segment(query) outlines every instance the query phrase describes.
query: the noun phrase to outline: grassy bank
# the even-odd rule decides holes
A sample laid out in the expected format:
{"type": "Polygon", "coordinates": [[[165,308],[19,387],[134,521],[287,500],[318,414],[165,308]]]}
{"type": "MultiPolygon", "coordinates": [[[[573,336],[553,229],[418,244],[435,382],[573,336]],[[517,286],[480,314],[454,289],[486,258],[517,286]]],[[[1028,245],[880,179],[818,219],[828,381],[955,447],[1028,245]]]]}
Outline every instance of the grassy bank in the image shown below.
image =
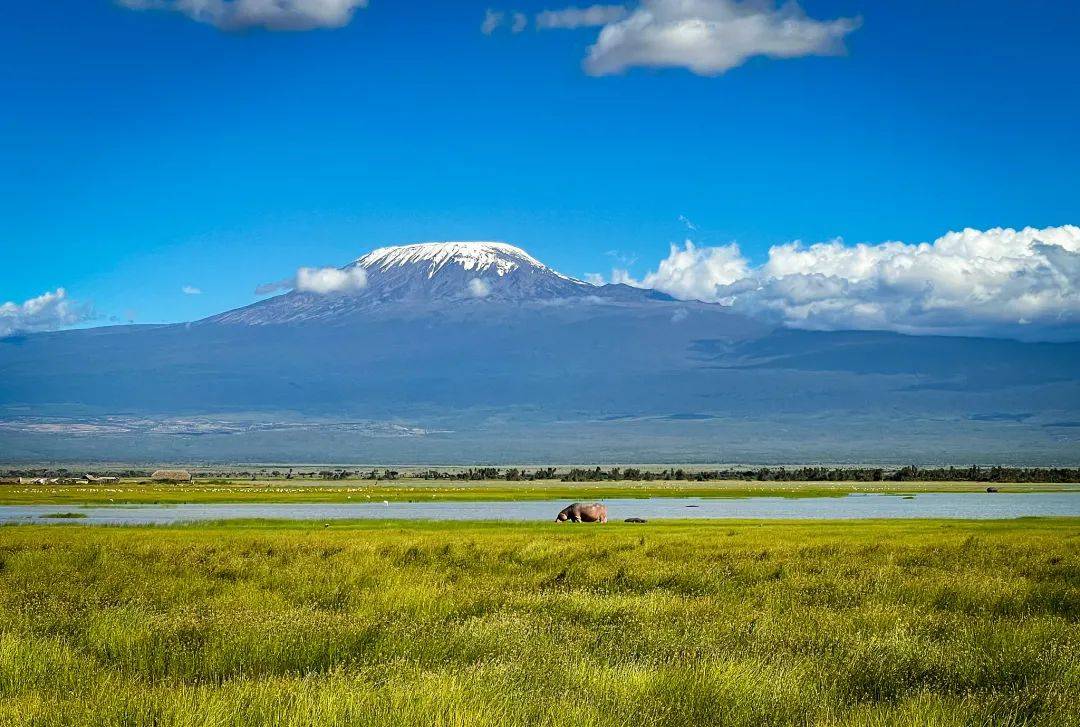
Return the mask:
{"type": "MultiPolygon", "coordinates": [[[[751,496],[814,497],[842,496],[853,493],[985,492],[987,484],[974,482],[781,482],[725,481],[707,482],[665,481],[570,483],[553,480],[545,481],[510,482],[497,480],[456,482],[416,479],[391,481],[356,480],[339,482],[266,480],[262,481],[222,480],[175,484],[132,481],[104,484],[0,484],[0,504],[166,504],[189,503],[283,502],[418,501],[532,500],[541,499],[580,500],[637,497],[747,497],[751,496]]],[[[1080,484],[1032,483],[993,484],[1001,492],[1080,492],[1080,484]]]]}
{"type": "Polygon", "coordinates": [[[46,725],[704,725],[999,725],[1080,724],[1080,519],[995,522],[717,522],[591,526],[443,523],[265,523],[159,528],[111,528],[19,526],[0,528],[0,723],[46,725]]]}

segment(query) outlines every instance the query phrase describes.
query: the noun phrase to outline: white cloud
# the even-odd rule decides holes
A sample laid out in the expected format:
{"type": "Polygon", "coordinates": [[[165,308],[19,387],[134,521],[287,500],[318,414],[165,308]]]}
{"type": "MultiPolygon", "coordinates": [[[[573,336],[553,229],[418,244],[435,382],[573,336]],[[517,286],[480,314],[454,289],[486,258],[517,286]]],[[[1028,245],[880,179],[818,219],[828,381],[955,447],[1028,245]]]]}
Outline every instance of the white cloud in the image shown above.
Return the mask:
{"type": "Polygon", "coordinates": [[[861,24],[857,17],[821,21],[810,18],[794,0],[777,7],[774,0],[643,0],[627,14],[620,6],[594,6],[583,10],[573,7],[558,11],[546,11],[537,16],[537,28],[572,28],[590,25],[603,25],[584,62],[585,70],[592,75],[616,74],[634,67],[682,67],[700,75],[718,75],[742,64],[751,57],[790,58],[813,55],[837,55],[845,52],[843,38],[861,24]]]}
{"type": "Polygon", "coordinates": [[[91,320],[93,313],[91,307],[68,299],[64,288],[59,288],[52,292],[48,292],[19,304],[12,302],[6,302],[0,305],[0,337],[20,332],[50,331],[91,320]]]}
{"type": "Polygon", "coordinates": [[[601,26],[621,20],[628,13],[623,5],[601,5],[597,4],[585,8],[569,7],[559,10],[546,10],[536,14],[535,23],[537,30],[556,29],[575,29],[583,27],[601,26]]]}
{"type": "Polygon", "coordinates": [[[266,295],[291,290],[327,295],[360,291],[367,286],[367,275],[365,269],[358,267],[341,268],[333,267],[300,267],[292,278],[261,284],[255,288],[255,295],[266,295]]]}
{"type": "Polygon", "coordinates": [[[195,21],[211,25],[223,30],[240,30],[257,27],[269,30],[298,31],[320,28],[337,28],[347,25],[351,20],[355,9],[367,7],[368,0],[117,0],[119,5],[136,10],[164,10],[178,12],[195,21]]]}
{"type": "Polygon", "coordinates": [[[838,240],[808,246],[795,242],[771,247],[766,263],[753,268],[734,244],[720,247],[672,246],[669,256],[639,281],[622,271],[614,271],[612,280],[660,290],[678,298],[722,302],[738,310],[793,327],[809,329],[875,329],[927,334],[1014,335],[1029,338],[1069,337],[1080,333],[1080,227],[1068,225],[1063,227],[953,231],[931,243],[909,244],[893,242],[849,246],[838,240]]]}
{"type": "Polygon", "coordinates": [[[485,35],[490,35],[502,24],[505,17],[504,13],[499,11],[495,11],[490,8],[486,10],[484,19],[481,25],[481,32],[485,35]]]}
{"type": "Polygon", "coordinates": [[[191,285],[184,285],[181,289],[182,293],[186,295],[201,295],[203,291],[199,288],[191,285]]]}
{"type": "Polygon", "coordinates": [[[749,265],[742,256],[737,245],[717,247],[698,247],[688,239],[683,248],[671,244],[669,256],[660,262],[658,269],[645,275],[640,281],[633,279],[625,269],[614,269],[612,276],[613,282],[624,283],[637,287],[654,288],[681,299],[714,300],[717,285],[729,283],[742,279],[749,274],[749,265]]]}
{"type": "Polygon", "coordinates": [[[355,292],[367,286],[367,276],[365,270],[359,267],[354,267],[343,269],[332,267],[316,268],[302,267],[297,270],[294,287],[298,292],[309,292],[326,295],[324,294],[355,292]]]}
{"type": "Polygon", "coordinates": [[[468,291],[471,296],[477,298],[483,298],[488,296],[491,291],[490,285],[485,281],[479,278],[472,278],[468,284],[468,291]]]}
{"type": "Polygon", "coordinates": [[[528,18],[524,13],[518,12],[514,12],[512,18],[511,32],[516,34],[525,30],[528,24],[528,18]]]}

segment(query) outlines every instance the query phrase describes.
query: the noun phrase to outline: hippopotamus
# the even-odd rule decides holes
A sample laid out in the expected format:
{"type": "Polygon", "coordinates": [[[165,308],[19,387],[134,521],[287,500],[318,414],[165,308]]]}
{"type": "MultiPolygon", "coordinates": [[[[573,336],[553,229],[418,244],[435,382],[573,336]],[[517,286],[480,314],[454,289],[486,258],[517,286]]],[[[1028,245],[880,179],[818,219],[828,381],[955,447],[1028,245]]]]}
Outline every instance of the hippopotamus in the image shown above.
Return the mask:
{"type": "Polygon", "coordinates": [[[607,523],[607,510],[605,505],[597,503],[573,503],[562,510],[556,518],[556,522],[592,522],[607,523]]]}

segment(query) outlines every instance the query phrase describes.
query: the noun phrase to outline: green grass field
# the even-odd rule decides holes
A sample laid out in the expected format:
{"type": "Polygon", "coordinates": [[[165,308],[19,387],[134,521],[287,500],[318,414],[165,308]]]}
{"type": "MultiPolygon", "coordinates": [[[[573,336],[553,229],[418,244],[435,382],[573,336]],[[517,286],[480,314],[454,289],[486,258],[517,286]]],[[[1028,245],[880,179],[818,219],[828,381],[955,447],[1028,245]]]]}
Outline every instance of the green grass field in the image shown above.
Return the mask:
{"type": "Polygon", "coordinates": [[[87,527],[79,524],[0,527],[0,723],[26,725],[844,725],[1077,725],[1080,717],[1080,518],[999,522],[678,522],[603,526],[538,524],[257,522],[160,528],[87,527]]]}
{"type": "MultiPolygon", "coordinates": [[[[973,482],[781,482],[725,481],[706,482],[666,481],[571,483],[556,481],[509,482],[496,480],[456,482],[415,479],[391,481],[362,480],[331,482],[317,480],[207,481],[179,484],[142,482],[130,480],[109,484],[8,484],[0,485],[0,504],[147,504],[265,502],[320,502],[437,500],[442,501],[558,499],[568,500],[605,499],[624,497],[745,497],[752,496],[819,497],[840,496],[857,493],[984,492],[988,484],[973,482]]],[[[1080,484],[1030,483],[994,484],[1002,492],[1080,492],[1080,484]]]]}

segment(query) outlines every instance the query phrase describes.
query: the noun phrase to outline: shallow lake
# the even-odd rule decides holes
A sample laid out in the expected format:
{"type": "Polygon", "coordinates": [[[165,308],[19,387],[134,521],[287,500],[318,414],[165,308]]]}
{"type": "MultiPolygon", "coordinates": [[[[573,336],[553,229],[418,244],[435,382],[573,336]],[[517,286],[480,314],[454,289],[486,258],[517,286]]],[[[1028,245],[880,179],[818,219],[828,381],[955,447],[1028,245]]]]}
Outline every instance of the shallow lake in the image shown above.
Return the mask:
{"type": "MultiPolygon", "coordinates": [[[[859,494],[837,497],[805,498],[754,497],[740,498],[662,498],[605,500],[611,522],[633,517],[649,519],[726,518],[773,519],[932,518],[995,519],[1034,516],[1080,516],[1080,493],[925,493],[912,496],[859,494]]],[[[569,501],[539,501],[459,502],[322,503],[315,504],[273,503],[90,506],[58,505],[0,506],[0,523],[165,524],[181,522],[251,518],[319,520],[334,519],[398,519],[550,521],[569,501]],[[45,517],[62,513],[77,513],[85,517],[60,519],[45,517]]]]}

